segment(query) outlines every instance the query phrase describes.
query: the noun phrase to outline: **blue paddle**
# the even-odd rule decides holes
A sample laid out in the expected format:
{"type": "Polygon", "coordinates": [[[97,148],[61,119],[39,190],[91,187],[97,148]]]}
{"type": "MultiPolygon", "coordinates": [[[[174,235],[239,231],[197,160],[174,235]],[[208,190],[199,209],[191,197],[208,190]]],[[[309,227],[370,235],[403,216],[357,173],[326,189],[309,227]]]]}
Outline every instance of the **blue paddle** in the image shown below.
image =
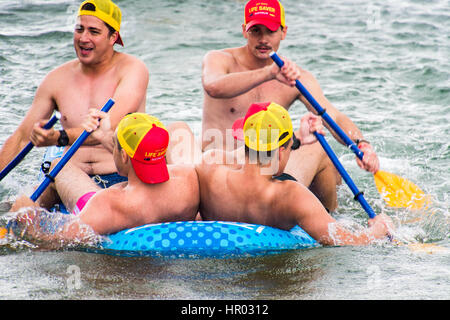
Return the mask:
{"type": "MultiPolygon", "coordinates": [[[[356,155],[361,161],[364,154],[357,146],[337,124],[329,115],[326,111],[315,99],[301,83],[297,78],[296,80],[296,87],[301,93],[311,104],[318,113],[318,115],[322,117],[332,128],[337,134],[344,142],[356,155]]],[[[284,64],[280,57],[273,51],[270,55],[274,62],[281,68],[284,64]]]]}
{"type": "Polygon", "coordinates": [[[363,195],[363,192],[359,191],[359,190],[349,175],[340,162],[336,155],[333,151],[324,137],[324,136],[316,132],[314,132],[317,139],[340,174],[351,190],[354,195],[354,199],[360,202],[360,203],[363,208],[367,213],[370,218],[374,218],[376,215],[370,205],[368,204],[363,195]]]}
{"type": "MultiPolygon", "coordinates": [[[[364,198],[363,193],[359,191],[351,178],[346,171],[329,145],[323,136],[315,132],[314,134],[322,146],[332,162],[351,190],[353,192],[355,200],[359,201],[364,210],[366,211],[370,218],[374,218],[376,215],[371,207],[364,198]]],[[[346,144],[347,146],[351,148],[356,155],[362,160],[363,156],[363,153],[349,137],[345,133],[328,114],[301,83],[297,78],[296,80],[296,87],[311,104],[315,108],[318,113],[332,128],[346,144]]],[[[269,55],[280,68],[285,64],[274,51],[269,55]]]]}
{"type": "MultiPolygon", "coordinates": [[[[46,174],[44,181],[43,181],[31,196],[30,195],[31,200],[36,201],[52,181],[53,183],[56,176],[88,137],[90,134],[90,132],[84,131],[71,146],[61,159],[53,169],[50,173],[46,174]]],[[[101,111],[108,112],[115,103],[111,98],[106,103],[102,108],[101,111]]]]}
{"type": "MultiPolygon", "coordinates": [[[[419,209],[430,204],[430,196],[425,195],[423,191],[420,188],[410,181],[404,178],[382,170],[378,170],[374,175],[375,184],[379,192],[389,206],[399,208],[404,207],[408,208],[419,209]]],[[[345,143],[356,155],[362,161],[364,154],[358,147],[336,123],[326,112],[302,84],[297,78],[296,83],[297,89],[301,92],[304,97],[308,100],[318,113],[332,128],[345,143]]],[[[274,51],[269,55],[280,68],[285,64],[274,51]]]]}
{"type": "MultiPolygon", "coordinates": [[[[31,151],[34,146],[33,142],[29,142],[12,161],[0,172],[0,181],[14,168],[20,163],[27,154],[31,151]]],[[[48,130],[48,129],[52,128],[55,123],[60,119],[60,114],[61,113],[57,112],[52,117],[43,127],[43,128],[48,130]]]]}

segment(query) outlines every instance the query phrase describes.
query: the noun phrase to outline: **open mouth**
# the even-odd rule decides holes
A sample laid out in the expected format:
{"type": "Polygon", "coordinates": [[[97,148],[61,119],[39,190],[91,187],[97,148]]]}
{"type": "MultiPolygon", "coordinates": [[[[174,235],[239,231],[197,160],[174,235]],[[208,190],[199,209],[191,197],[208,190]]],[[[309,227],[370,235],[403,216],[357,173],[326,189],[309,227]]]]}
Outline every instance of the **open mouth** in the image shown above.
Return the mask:
{"type": "Polygon", "coordinates": [[[91,51],[92,53],[93,49],[92,47],[81,46],[81,45],[79,46],[81,55],[89,55],[90,53],[91,51]]]}

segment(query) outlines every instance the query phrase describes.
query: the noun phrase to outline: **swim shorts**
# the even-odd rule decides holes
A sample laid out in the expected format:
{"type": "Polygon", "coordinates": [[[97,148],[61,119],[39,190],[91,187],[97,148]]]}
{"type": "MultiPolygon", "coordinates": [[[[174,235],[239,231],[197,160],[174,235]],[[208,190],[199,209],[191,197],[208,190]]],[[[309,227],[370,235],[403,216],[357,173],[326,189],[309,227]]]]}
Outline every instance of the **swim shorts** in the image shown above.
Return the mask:
{"type": "Polygon", "coordinates": [[[72,213],[76,215],[78,215],[84,207],[89,200],[96,192],[94,190],[93,192],[89,192],[80,197],[77,202],[74,208],[72,213]]]}
{"type": "Polygon", "coordinates": [[[277,176],[273,176],[273,179],[276,179],[282,181],[288,180],[297,181],[296,178],[295,179],[292,175],[285,173],[280,174],[282,175],[277,176]]]}
{"type": "Polygon", "coordinates": [[[94,175],[90,175],[90,176],[99,187],[104,188],[108,188],[113,185],[122,182],[128,181],[127,177],[121,176],[117,173],[110,173],[112,174],[94,175]]]}

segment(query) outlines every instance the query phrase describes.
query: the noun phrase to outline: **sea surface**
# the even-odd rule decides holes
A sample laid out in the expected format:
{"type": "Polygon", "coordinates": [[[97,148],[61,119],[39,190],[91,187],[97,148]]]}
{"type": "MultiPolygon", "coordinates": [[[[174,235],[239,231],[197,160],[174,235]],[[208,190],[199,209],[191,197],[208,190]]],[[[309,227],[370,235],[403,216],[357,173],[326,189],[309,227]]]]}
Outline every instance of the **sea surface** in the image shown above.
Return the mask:
{"type": "MultiPolygon", "coordinates": [[[[434,198],[430,209],[417,211],[388,208],[375,188],[372,175],[358,168],[351,152],[327,136],[328,140],[358,187],[365,192],[365,197],[377,213],[385,213],[392,217],[397,227],[396,242],[384,242],[368,246],[346,247],[322,247],[267,256],[218,259],[187,259],[127,258],[68,250],[45,250],[26,241],[0,240],[0,299],[329,299],[446,299],[450,299],[450,55],[450,0],[403,0],[394,2],[353,0],[298,1],[284,0],[288,33],[278,52],[314,74],[328,99],[358,125],[377,151],[383,170],[405,177],[434,198]]],[[[196,134],[200,133],[202,109],[201,61],[207,51],[246,44],[241,32],[245,0],[192,0],[116,0],[123,12],[122,35],[125,45],[116,49],[142,58],[150,71],[146,110],[167,124],[179,120],[187,121],[196,134]]],[[[71,39],[79,0],[0,0],[0,146],[13,133],[28,110],[38,86],[48,72],[57,66],[76,57],[71,39]]],[[[0,183],[0,222],[18,194],[32,194],[44,149],[34,148],[24,161],[0,183]]],[[[367,216],[344,183],[339,189],[339,208],[332,215],[352,227],[367,225],[367,216]]],[[[298,102],[289,109],[296,124],[306,109],[298,102]]]]}

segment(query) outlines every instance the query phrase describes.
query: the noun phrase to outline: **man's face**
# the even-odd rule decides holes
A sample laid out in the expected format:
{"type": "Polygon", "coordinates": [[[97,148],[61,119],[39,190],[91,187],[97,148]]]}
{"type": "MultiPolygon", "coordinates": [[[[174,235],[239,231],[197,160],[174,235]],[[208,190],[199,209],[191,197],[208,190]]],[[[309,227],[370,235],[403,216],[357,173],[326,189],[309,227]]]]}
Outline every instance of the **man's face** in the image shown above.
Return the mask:
{"type": "Polygon", "coordinates": [[[273,51],[277,51],[279,47],[281,40],[285,39],[287,28],[283,28],[279,27],[276,31],[272,31],[264,25],[257,25],[253,26],[247,31],[245,31],[245,25],[243,25],[243,33],[244,37],[248,40],[248,46],[252,53],[258,58],[265,59],[269,58],[269,54],[273,51]]]}
{"type": "Polygon", "coordinates": [[[110,47],[114,44],[114,37],[109,37],[109,31],[104,22],[96,17],[87,15],[78,16],[74,32],[74,46],[78,59],[84,64],[93,64],[98,63],[103,55],[107,50],[110,47]]]}

